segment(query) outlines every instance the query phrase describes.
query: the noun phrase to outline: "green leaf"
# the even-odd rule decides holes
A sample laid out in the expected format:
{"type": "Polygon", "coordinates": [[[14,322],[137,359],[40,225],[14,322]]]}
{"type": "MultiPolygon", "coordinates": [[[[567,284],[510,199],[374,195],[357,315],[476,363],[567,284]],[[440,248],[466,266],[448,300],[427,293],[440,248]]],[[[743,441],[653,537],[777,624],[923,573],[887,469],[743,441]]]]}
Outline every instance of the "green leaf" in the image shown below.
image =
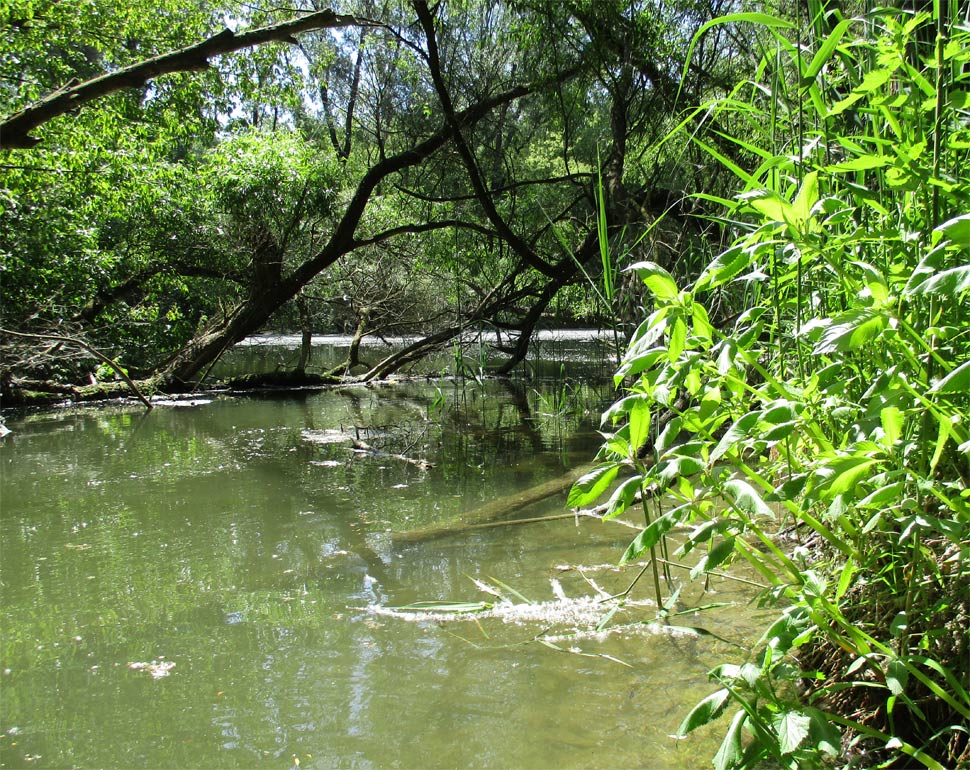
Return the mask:
{"type": "Polygon", "coordinates": [[[652,522],[632,541],[621,558],[621,564],[626,564],[639,558],[643,553],[656,545],[664,536],[668,532],[679,523],[681,517],[674,511],[670,511],[652,522]]]}
{"type": "Polygon", "coordinates": [[[774,517],[774,513],[761,496],[749,483],[741,479],[732,479],[724,484],[724,489],[732,498],[738,508],[754,516],[774,517]]]}
{"type": "Polygon", "coordinates": [[[884,444],[887,448],[891,448],[901,437],[905,421],[904,413],[896,406],[888,406],[880,411],[880,421],[882,426],[884,437],[884,444]]]}
{"type": "Polygon", "coordinates": [[[620,463],[611,463],[598,466],[587,474],[578,479],[570,490],[567,501],[567,507],[583,507],[595,501],[610,485],[616,477],[620,468],[620,463]]]}
{"type": "Polygon", "coordinates": [[[851,585],[852,580],[858,569],[852,557],[849,557],[846,563],[842,568],[835,596],[836,601],[840,601],[851,585]]]}
{"type": "Polygon", "coordinates": [[[739,710],[735,714],[727,732],[713,760],[714,770],[732,770],[738,766],[743,756],[742,728],[747,716],[745,710],[739,710]]]}
{"type": "Polygon", "coordinates": [[[814,349],[816,355],[835,352],[845,352],[859,349],[877,337],[887,325],[888,319],[887,314],[879,309],[870,307],[853,310],[837,317],[824,331],[814,349]]]}
{"type": "Polygon", "coordinates": [[[735,549],[736,538],[732,537],[727,537],[719,542],[704,555],[695,566],[691,569],[690,574],[691,579],[695,579],[704,573],[715,569],[726,561],[733,553],[735,549]]]}
{"type": "Polygon", "coordinates": [[[631,451],[635,453],[645,444],[649,436],[651,428],[651,420],[650,401],[644,397],[633,401],[629,410],[630,442],[631,451]]]}
{"type": "Polygon", "coordinates": [[[836,757],[841,751],[841,733],[838,727],[830,722],[821,710],[811,707],[804,707],[803,711],[807,714],[810,720],[809,734],[812,745],[831,757],[836,757]]]}
{"type": "Polygon", "coordinates": [[[730,699],[730,690],[723,688],[707,696],[693,707],[679,726],[677,733],[679,737],[685,736],[697,728],[705,726],[720,717],[730,699]]]}
{"type": "Polygon", "coordinates": [[[676,282],[669,272],[655,263],[647,261],[632,264],[627,270],[635,270],[648,289],[652,292],[656,299],[662,302],[669,302],[677,298],[678,292],[676,282]]]}
{"type": "Polygon", "coordinates": [[[909,673],[904,662],[897,658],[893,658],[888,662],[886,670],[886,684],[891,693],[896,696],[903,694],[908,683],[909,673]]]}
{"type": "Polygon", "coordinates": [[[819,468],[816,472],[823,480],[818,488],[824,492],[823,496],[827,499],[853,491],[858,482],[863,478],[871,474],[871,469],[879,462],[878,458],[863,454],[854,454],[848,456],[840,457],[819,468]]]}
{"type": "Polygon", "coordinates": [[[970,214],[961,214],[960,216],[949,219],[938,227],[933,228],[933,239],[934,246],[942,237],[957,246],[959,246],[965,250],[970,251],[970,214]]]}
{"type": "Polygon", "coordinates": [[[887,156],[866,154],[849,160],[825,167],[825,171],[832,173],[852,172],[861,171],[885,167],[891,163],[892,159],[887,156]]]}
{"type": "Polygon", "coordinates": [[[798,711],[786,711],[777,715],[773,721],[778,736],[779,748],[782,754],[789,754],[797,750],[809,735],[810,717],[798,711]]]}
{"type": "Polygon", "coordinates": [[[815,54],[811,62],[803,74],[803,84],[812,83],[834,52],[846,31],[854,19],[843,19],[826,37],[824,43],[815,54]]]}
{"type": "Polygon", "coordinates": [[[603,516],[603,520],[609,520],[615,518],[625,512],[633,502],[643,480],[642,475],[637,475],[623,481],[617,488],[611,496],[608,502],[606,511],[603,516]]]}
{"type": "Polygon", "coordinates": [[[934,385],[930,390],[931,393],[965,393],[970,392],[970,360],[968,360],[949,373],[934,385]]]}
{"type": "Polygon", "coordinates": [[[908,293],[917,296],[934,294],[949,298],[957,299],[970,288],[970,264],[964,264],[943,271],[930,276],[911,288],[907,285],[908,293]]]}
{"type": "Polygon", "coordinates": [[[752,260],[752,254],[740,246],[733,246],[720,254],[713,261],[707,265],[694,284],[694,291],[699,292],[716,288],[731,280],[749,267],[752,260]]]}
{"type": "Polygon", "coordinates": [[[793,213],[796,219],[791,223],[803,230],[811,215],[812,209],[818,201],[818,171],[812,171],[806,175],[793,204],[793,213]]]}
{"type": "Polygon", "coordinates": [[[751,429],[758,421],[760,415],[759,412],[751,411],[739,418],[724,434],[716,447],[711,451],[709,460],[712,464],[729,451],[741,445],[744,438],[748,436],[751,429]]]}

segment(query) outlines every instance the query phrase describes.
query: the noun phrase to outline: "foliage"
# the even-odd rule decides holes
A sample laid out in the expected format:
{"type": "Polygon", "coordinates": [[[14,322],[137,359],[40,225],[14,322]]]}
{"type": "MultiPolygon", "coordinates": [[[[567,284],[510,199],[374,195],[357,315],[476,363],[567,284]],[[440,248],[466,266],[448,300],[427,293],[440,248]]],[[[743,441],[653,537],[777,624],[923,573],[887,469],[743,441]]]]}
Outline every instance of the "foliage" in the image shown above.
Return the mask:
{"type": "MultiPolygon", "coordinates": [[[[823,18],[833,26],[814,51],[798,44],[796,24],[760,14],[738,14],[715,24],[755,22],[766,35],[757,77],[698,110],[748,127],[745,134],[696,135],[696,142],[743,183],[739,196],[720,201],[737,237],[686,290],[660,265],[643,261],[634,268],[653,297],[655,307],[633,336],[616,378],[627,392],[603,417],[615,426],[600,453],[600,465],[573,489],[570,504],[585,505],[616,485],[608,503],[611,516],[633,506],[636,492],[667,495],[677,504],[645,525],[624,556],[626,561],[661,547],[674,525],[690,527],[680,553],[700,552],[695,576],[742,558],[771,585],[762,600],[784,607],[750,662],[717,666],[710,675],[722,688],[689,713],[680,730],[688,732],[736,708],[714,766],[750,769],[766,759],[785,767],[805,767],[866,752],[889,764],[902,760],[934,768],[967,761],[970,699],[967,694],[970,509],[967,290],[970,286],[967,163],[970,29],[935,14],[878,11],[857,19],[823,18]],[[741,147],[758,165],[750,172],[718,149],[725,142],[741,147]],[[729,322],[712,322],[712,306],[729,322]]],[[[662,585],[654,572],[658,606],[662,585]]]]}

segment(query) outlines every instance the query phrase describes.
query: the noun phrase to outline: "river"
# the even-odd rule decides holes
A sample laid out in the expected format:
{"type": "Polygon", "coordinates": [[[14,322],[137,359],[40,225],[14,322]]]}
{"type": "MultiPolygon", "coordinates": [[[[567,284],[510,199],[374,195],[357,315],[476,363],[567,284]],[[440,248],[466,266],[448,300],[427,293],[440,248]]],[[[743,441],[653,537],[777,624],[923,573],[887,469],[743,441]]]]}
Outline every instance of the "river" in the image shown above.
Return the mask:
{"type": "MultiPolygon", "coordinates": [[[[601,597],[626,587],[640,568],[614,566],[635,532],[617,524],[583,519],[465,530],[432,539],[404,543],[394,535],[456,520],[589,461],[599,441],[595,428],[610,390],[559,369],[561,377],[476,382],[449,378],[294,393],[173,400],[146,413],[133,406],[74,407],[5,418],[12,433],[0,441],[0,767],[206,768],[597,768],[695,768],[706,766],[718,743],[715,732],[701,732],[683,741],[671,737],[687,710],[712,689],[705,674],[716,663],[737,657],[759,625],[747,588],[720,580],[702,597],[699,586],[684,590],[683,603],[724,602],[728,608],[681,617],[680,622],[714,631],[723,639],[655,626],[646,583],[607,624],[615,630],[594,633],[610,606],[601,597]],[[491,603],[491,611],[461,615],[394,610],[423,601],[491,603]]],[[[519,513],[532,518],[564,512],[561,495],[519,513]]]]}

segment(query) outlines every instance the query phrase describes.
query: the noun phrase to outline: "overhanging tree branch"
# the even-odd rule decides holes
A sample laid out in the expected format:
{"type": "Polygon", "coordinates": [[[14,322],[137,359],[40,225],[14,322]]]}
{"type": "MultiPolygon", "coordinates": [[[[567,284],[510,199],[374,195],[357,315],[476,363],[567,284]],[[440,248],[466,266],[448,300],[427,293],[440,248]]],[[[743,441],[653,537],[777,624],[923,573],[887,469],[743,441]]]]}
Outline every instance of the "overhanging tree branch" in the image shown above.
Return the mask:
{"type": "Polygon", "coordinates": [[[34,147],[41,140],[30,134],[33,130],[54,118],[76,109],[86,103],[123,89],[141,87],[154,78],[175,72],[204,70],[209,67],[212,57],[275,41],[295,43],[294,35],[308,31],[347,26],[378,26],[377,22],[350,15],[343,15],[327,9],[284,22],[237,34],[228,28],[196,44],[173,52],[154,57],[118,70],[80,83],[73,81],[49,95],[0,122],[0,149],[24,149],[34,147]]]}

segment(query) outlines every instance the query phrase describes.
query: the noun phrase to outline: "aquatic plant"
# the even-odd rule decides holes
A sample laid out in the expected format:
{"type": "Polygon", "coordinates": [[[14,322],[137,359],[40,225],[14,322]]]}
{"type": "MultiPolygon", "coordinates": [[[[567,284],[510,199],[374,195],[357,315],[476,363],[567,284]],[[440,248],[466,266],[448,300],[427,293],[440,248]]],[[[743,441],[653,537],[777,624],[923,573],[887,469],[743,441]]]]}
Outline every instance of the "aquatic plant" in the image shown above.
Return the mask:
{"type": "Polygon", "coordinates": [[[644,526],[622,557],[626,561],[650,555],[658,606],[664,586],[657,568],[667,532],[677,525],[690,528],[679,554],[701,553],[694,575],[743,559],[770,585],[760,600],[781,610],[749,659],[710,671],[719,689],[690,712],[681,725],[682,734],[733,713],[713,766],[748,769],[766,761],[791,769],[837,762],[853,766],[961,766],[970,762],[970,643],[967,629],[970,616],[970,346],[967,293],[970,283],[970,186],[965,171],[970,149],[970,28],[941,2],[925,13],[882,9],[851,19],[812,3],[809,25],[760,13],[739,13],[705,25],[756,25],[761,60],[753,78],[689,114],[679,129],[741,182],[735,198],[703,198],[722,207],[734,241],[686,288],[656,263],[633,265],[653,299],[653,309],[633,335],[615,378],[624,395],[603,415],[609,430],[595,469],[574,486],[570,505],[587,505],[609,492],[608,516],[662,493],[676,502],[663,513],[643,502],[644,526]]]}

